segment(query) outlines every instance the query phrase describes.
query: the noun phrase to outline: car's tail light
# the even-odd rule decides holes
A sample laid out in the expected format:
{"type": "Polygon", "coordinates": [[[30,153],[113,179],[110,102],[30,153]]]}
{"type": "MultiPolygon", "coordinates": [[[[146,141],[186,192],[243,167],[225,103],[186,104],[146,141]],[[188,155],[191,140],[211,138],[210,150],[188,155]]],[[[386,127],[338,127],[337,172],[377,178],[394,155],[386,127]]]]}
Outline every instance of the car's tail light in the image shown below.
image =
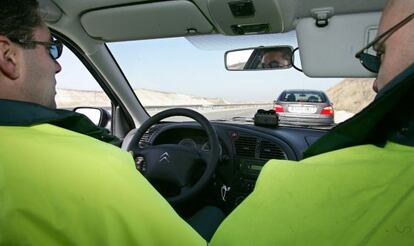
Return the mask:
{"type": "Polygon", "coordinates": [[[321,110],[321,114],[324,115],[333,115],[334,113],[333,107],[332,106],[328,106],[326,107],[325,107],[321,110]]]}
{"type": "Polygon", "coordinates": [[[284,112],[283,107],[282,105],[278,104],[274,104],[274,111],[278,113],[279,112],[284,112]]]}

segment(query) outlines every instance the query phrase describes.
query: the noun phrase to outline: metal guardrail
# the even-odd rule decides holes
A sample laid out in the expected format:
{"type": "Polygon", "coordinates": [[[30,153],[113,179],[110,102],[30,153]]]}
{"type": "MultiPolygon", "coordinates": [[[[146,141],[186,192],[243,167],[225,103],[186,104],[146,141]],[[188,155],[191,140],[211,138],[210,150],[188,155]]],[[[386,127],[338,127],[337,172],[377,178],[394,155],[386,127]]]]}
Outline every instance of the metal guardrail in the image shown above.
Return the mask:
{"type": "MultiPolygon", "coordinates": [[[[144,106],[145,109],[149,111],[160,111],[171,108],[188,108],[196,110],[207,110],[205,109],[212,110],[228,109],[245,108],[256,108],[269,109],[273,108],[273,104],[271,103],[252,103],[248,104],[215,104],[207,105],[199,104],[177,105],[170,105],[156,106],[152,105],[148,106],[144,106]]],[[[72,110],[76,107],[66,107],[62,109],[72,110]]],[[[109,111],[111,111],[111,107],[99,107],[105,109],[109,111]]]]}
{"type": "Polygon", "coordinates": [[[252,104],[213,104],[209,105],[195,104],[183,105],[153,106],[144,106],[145,109],[150,110],[161,110],[171,108],[182,108],[201,109],[221,109],[242,108],[250,108],[254,107],[255,108],[268,107],[272,108],[274,104],[270,103],[261,103],[259,104],[256,103],[252,104]]]}

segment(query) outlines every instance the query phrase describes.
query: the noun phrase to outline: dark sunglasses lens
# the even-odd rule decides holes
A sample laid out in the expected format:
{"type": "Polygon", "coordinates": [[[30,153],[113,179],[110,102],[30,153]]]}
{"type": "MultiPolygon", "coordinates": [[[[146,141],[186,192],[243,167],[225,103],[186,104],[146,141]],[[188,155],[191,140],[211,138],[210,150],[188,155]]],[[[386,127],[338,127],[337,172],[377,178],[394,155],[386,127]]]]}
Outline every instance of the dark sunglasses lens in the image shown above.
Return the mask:
{"type": "Polygon", "coordinates": [[[273,61],[269,63],[269,66],[272,68],[279,68],[282,66],[278,63],[280,62],[274,61],[273,61]]]}
{"type": "Polygon", "coordinates": [[[50,55],[54,60],[58,59],[61,55],[62,53],[63,45],[60,43],[54,43],[54,44],[50,46],[49,51],[50,55]]]}
{"type": "Polygon", "coordinates": [[[365,68],[371,72],[376,73],[378,73],[379,69],[381,64],[380,59],[378,56],[371,55],[366,53],[362,53],[359,58],[361,63],[365,68]]]}
{"type": "Polygon", "coordinates": [[[280,68],[281,66],[277,61],[273,61],[267,64],[265,63],[262,63],[262,68],[280,68]]]}
{"type": "Polygon", "coordinates": [[[52,45],[51,47],[50,45],[49,52],[51,57],[55,60],[57,59],[58,55],[58,51],[56,45],[52,45]]]}

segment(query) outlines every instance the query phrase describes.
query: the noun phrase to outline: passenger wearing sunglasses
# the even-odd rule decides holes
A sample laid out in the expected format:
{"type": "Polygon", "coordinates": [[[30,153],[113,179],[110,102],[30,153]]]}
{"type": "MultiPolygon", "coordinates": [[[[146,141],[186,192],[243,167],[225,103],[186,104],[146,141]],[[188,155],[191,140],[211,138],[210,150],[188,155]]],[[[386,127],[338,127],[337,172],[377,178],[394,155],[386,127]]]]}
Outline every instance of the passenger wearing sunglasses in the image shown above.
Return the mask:
{"type": "MultiPolygon", "coordinates": [[[[379,31],[380,35],[368,44],[358,52],[355,55],[366,69],[374,73],[378,74],[373,86],[374,91],[378,92],[381,89],[397,75],[414,62],[413,57],[414,50],[413,46],[414,38],[413,32],[406,29],[412,28],[412,24],[408,25],[414,18],[414,13],[412,13],[392,27],[389,27],[389,23],[394,23],[400,15],[383,15],[379,31]],[[376,55],[374,55],[367,53],[371,47],[376,53],[376,55]],[[381,64],[385,64],[381,70],[381,64]]],[[[395,2],[391,1],[388,8],[397,8],[395,2]]]]}
{"type": "Polygon", "coordinates": [[[356,54],[362,65],[370,71],[378,74],[373,87],[378,93],[374,101],[358,114],[337,126],[311,146],[304,154],[305,159],[298,164],[290,161],[271,160],[262,169],[254,190],[232,213],[220,226],[211,241],[211,245],[410,245],[414,245],[413,229],[414,215],[412,211],[414,200],[414,56],[414,0],[389,0],[383,12],[378,32],[378,37],[356,54]],[[371,46],[377,55],[367,54],[371,46]]]}

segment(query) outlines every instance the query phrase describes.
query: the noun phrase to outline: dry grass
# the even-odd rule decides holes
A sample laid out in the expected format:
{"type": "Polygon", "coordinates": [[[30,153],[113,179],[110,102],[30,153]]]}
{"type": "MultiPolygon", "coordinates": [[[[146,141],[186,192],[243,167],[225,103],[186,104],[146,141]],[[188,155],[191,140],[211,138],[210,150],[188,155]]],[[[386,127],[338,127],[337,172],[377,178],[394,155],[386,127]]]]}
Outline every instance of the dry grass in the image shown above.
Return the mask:
{"type": "Polygon", "coordinates": [[[326,92],[331,101],[334,103],[335,110],[341,110],[354,113],[358,112],[369,104],[375,98],[375,93],[372,89],[373,79],[345,79],[333,87],[329,88],[326,92]]]}
{"type": "MultiPolygon", "coordinates": [[[[180,105],[197,104],[201,105],[224,104],[229,102],[219,98],[205,98],[181,94],[164,92],[144,89],[138,89],[134,91],[141,102],[145,106],[174,105],[180,105]]],[[[71,108],[79,106],[102,107],[110,107],[111,105],[109,98],[101,91],[90,91],[67,89],[57,89],[56,101],[59,108],[71,108]]]]}
{"type": "MultiPolygon", "coordinates": [[[[334,103],[334,107],[336,111],[345,111],[353,113],[357,113],[374,99],[375,95],[372,88],[373,79],[345,79],[333,87],[327,90],[326,92],[331,101],[334,103]]],[[[196,104],[210,105],[211,104],[224,104],[228,102],[218,98],[205,98],[179,94],[141,89],[135,91],[143,104],[148,105],[170,104],[173,105],[196,104]]],[[[59,107],[93,106],[99,107],[110,106],[110,101],[106,95],[102,92],[92,91],[85,91],[62,89],[58,89],[56,99],[59,107]]]]}

